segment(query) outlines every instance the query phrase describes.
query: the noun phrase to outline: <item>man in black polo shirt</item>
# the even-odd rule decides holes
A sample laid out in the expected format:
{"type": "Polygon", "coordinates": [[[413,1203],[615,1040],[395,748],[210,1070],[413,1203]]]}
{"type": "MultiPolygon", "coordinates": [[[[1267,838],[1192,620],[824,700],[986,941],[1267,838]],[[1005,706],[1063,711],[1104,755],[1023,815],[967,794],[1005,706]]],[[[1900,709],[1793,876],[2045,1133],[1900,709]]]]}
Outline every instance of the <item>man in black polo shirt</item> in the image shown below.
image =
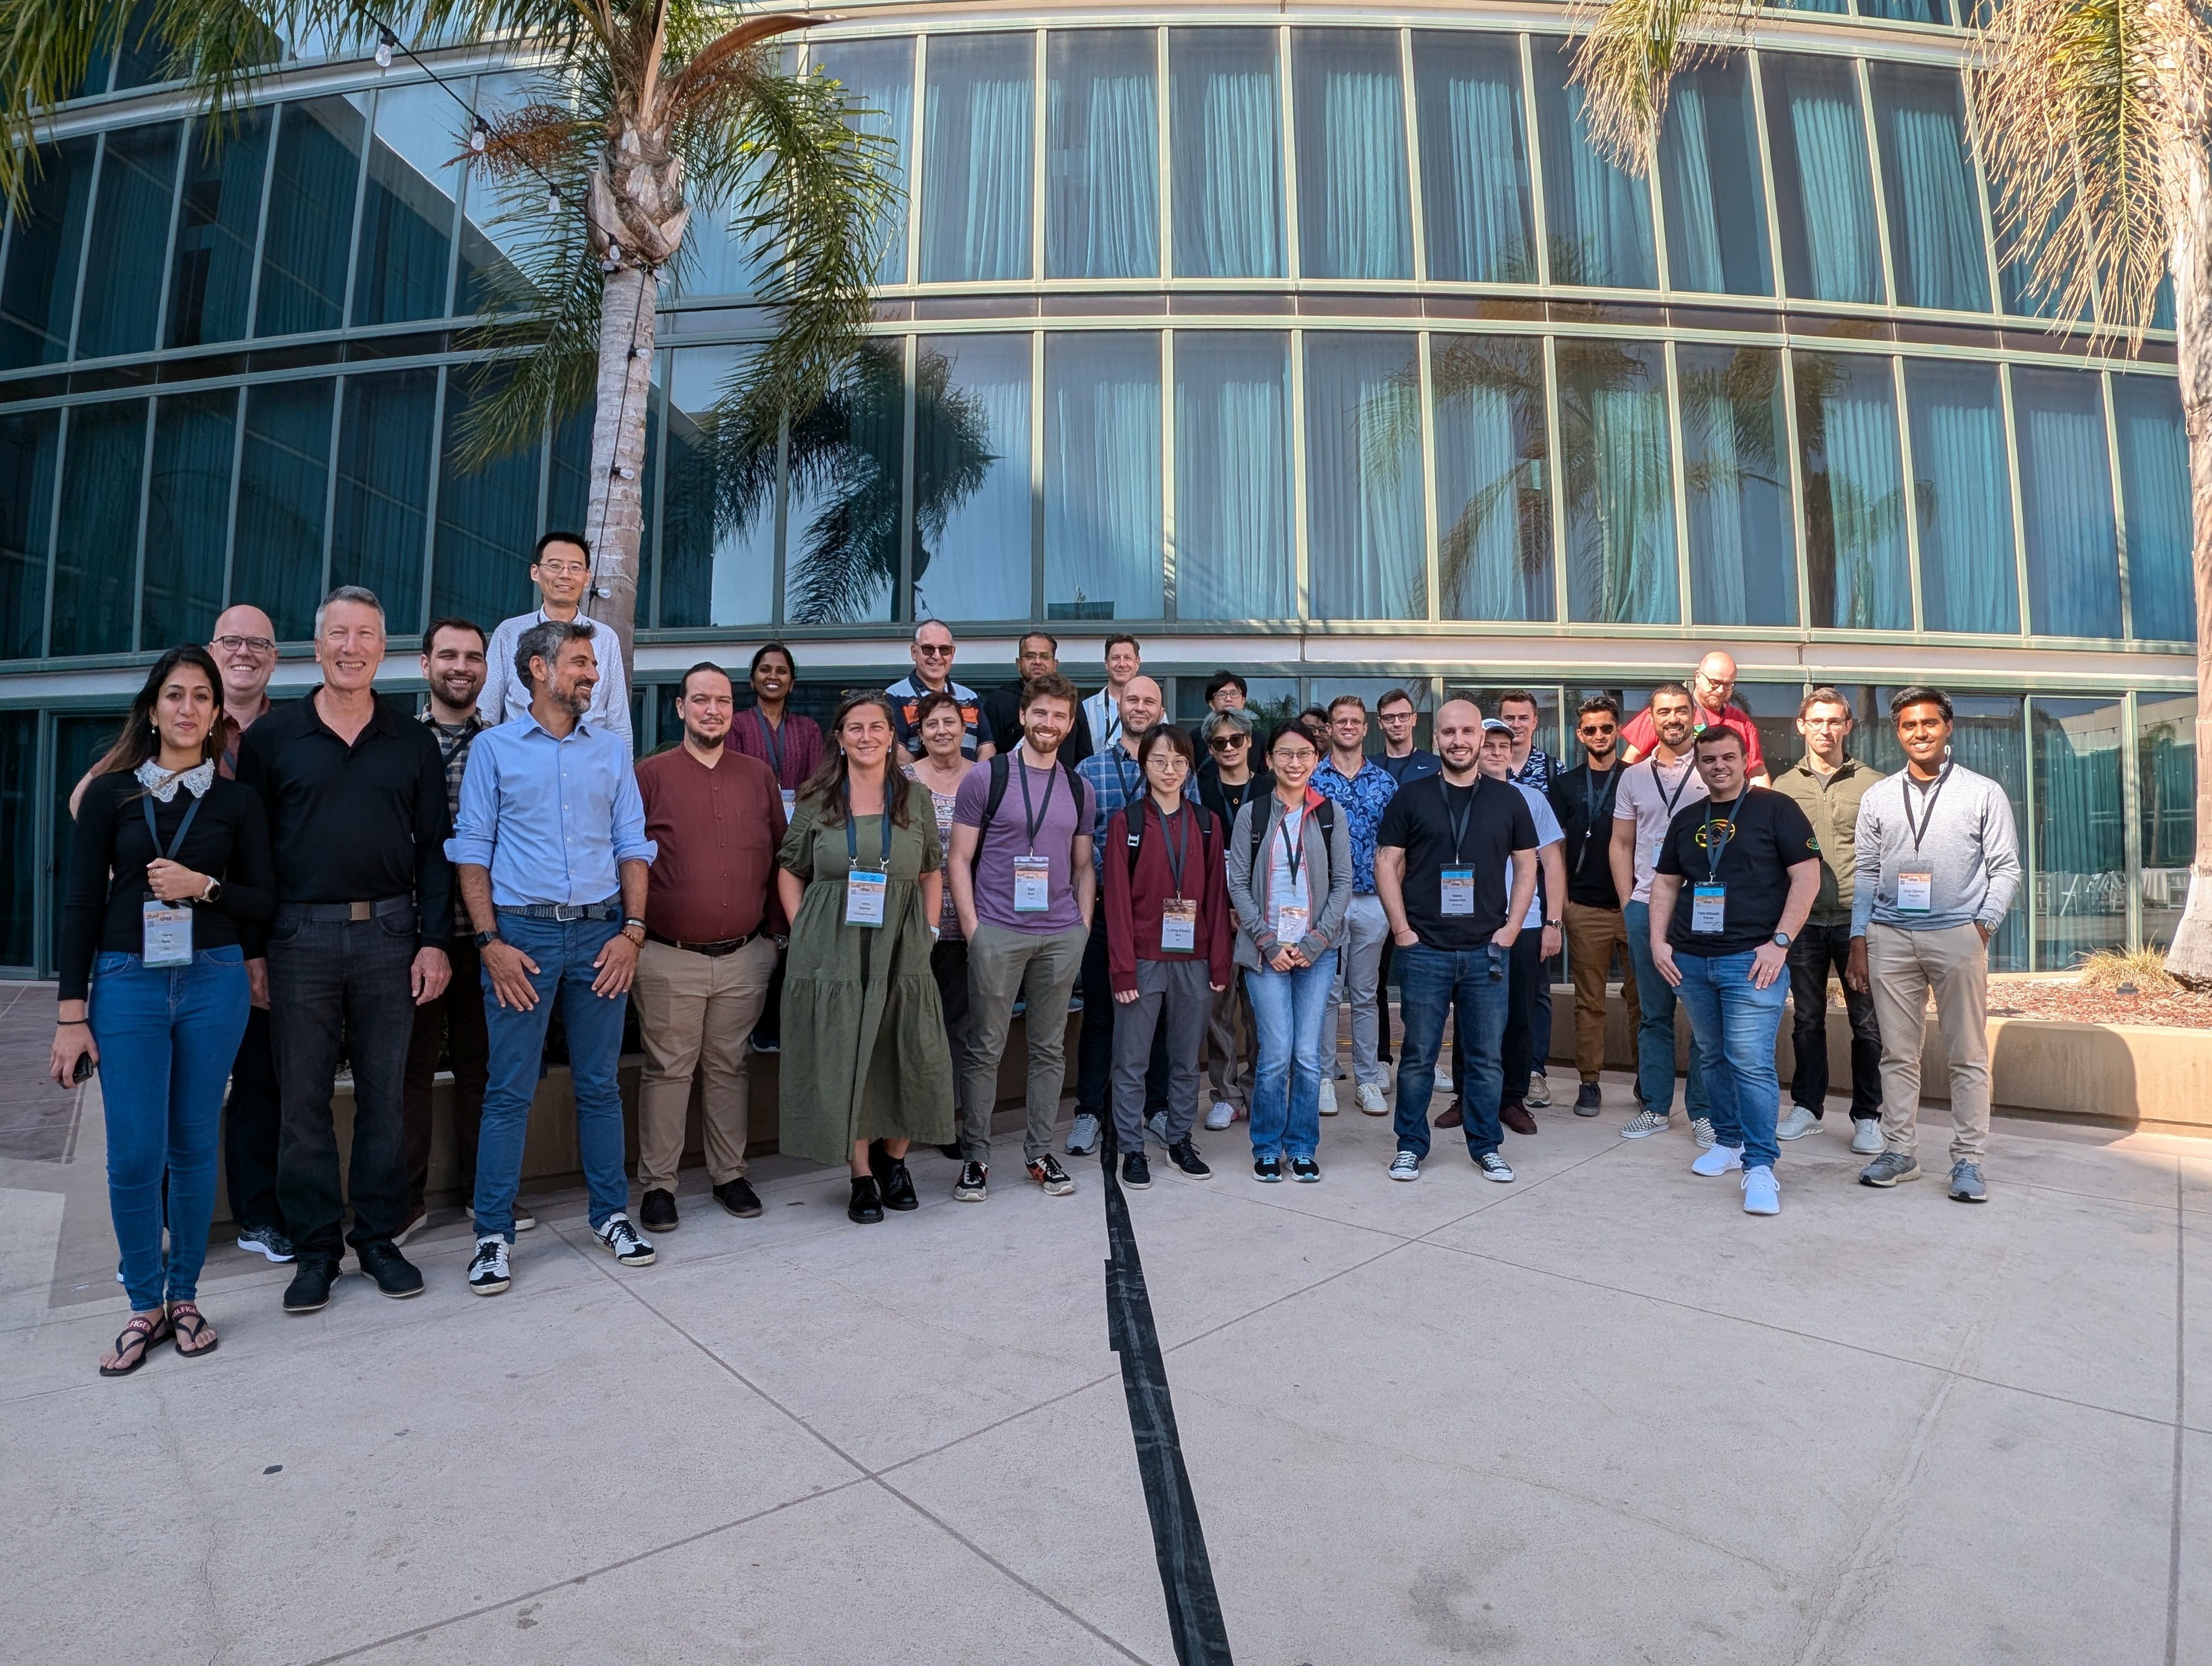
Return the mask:
{"type": "Polygon", "coordinates": [[[326,1305],[343,1250],[341,1231],[349,1189],[356,1218],[350,1237],[362,1269],[388,1297],[418,1295],[423,1280],[392,1241],[409,1219],[409,1177],[404,1147],[403,1082],[417,1006],[438,999],[449,980],[453,875],[442,848],[449,822],[444,763],[434,734],[378,702],[373,682],[385,650],[384,612],[374,593],[342,586],[317,611],[314,651],[325,681],[307,698],[274,711],[246,732],[237,778],[264,799],[276,862],[277,904],[268,941],[272,1028],[283,1104],[277,1183],[279,1202],[295,1243],[296,1271],[283,1299],[287,1312],[313,1312],[326,1305]],[[349,1187],[342,1186],[331,1097],[342,1043],[353,1075],[355,1107],[349,1187]]]}
{"type": "Polygon", "coordinates": [[[1376,885],[1390,928],[1400,977],[1402,1033],[1394,1120],[1398,1149],[1389,1170],[1393,1180],[1415,1181],[1430,1144],[1427,1115],[1445,1015],[1455,1010],[1464,1071],[1460,1079],[1465,1134],[1471,1157],[1490,1181],[1511,1182],[1514,1174],[1499,1154],[1503,1037],[1509,1009],[1509,954],[1535,892],[1537,834],[1528,801],[1513,784],[1484,777],[1478,765],[1483,721],[1472,702],[1453,699],[1439,708],[1435,723],[1443,773],[1407,783],[1392,797],[1377,831],[1376,885]]]}
{"type": "Polygon", "coordinates": [[[1602,693],[1585,698],[1578,707],[1577,735],[1585,751],[1585,763],[1556,777],[1549,798],[1565,832],[1567,891],[1565,917],[1569,959],[1575,988],[1576,1062],[1580,1085],[1574,1109],[1577,1116],[1595,1117],[1602,1109],[1600,1075],[1604,1060],[1607,982],[1617,950],[1621,965],[1623,1000],[1632,1045],[1642,1023],[1638,988],[1610,857],[1615,800],[1623,771],[1618,754],[1619,702],[1602,693]]]}

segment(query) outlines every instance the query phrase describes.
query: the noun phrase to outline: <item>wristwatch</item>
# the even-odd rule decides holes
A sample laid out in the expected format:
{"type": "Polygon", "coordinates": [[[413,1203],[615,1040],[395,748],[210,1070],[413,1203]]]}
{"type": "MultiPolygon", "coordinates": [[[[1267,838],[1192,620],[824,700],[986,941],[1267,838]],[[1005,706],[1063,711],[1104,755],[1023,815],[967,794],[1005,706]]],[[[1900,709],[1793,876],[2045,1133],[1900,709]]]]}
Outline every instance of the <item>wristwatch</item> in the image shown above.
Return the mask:
{"type": "Polygon", "coordinates": [[[218,902],[223,888],[221,881],[211,876],[208,879],[199,900],[209,903],[218,902]]]}
{"type": "Polygon", "coordinates": [[[498,940],[496,930],[478,930],[472,933],[474,944],[480,951],[493,942],[498,940]]]}
{"type": "Polygon", "coordinates": [[[1550,918],[1544,921],[1544,925],[1547,927],[1556,929],[1562,928],[1563,923],[1559,918],[1550,918]]]}
{"type": "Polygon", "coordinates": [[[1790,933],[1778,929],[1772,935],[1771,940],[1776,945],[1786,948],[1791,944],[1792,937],[1790,933]]]}

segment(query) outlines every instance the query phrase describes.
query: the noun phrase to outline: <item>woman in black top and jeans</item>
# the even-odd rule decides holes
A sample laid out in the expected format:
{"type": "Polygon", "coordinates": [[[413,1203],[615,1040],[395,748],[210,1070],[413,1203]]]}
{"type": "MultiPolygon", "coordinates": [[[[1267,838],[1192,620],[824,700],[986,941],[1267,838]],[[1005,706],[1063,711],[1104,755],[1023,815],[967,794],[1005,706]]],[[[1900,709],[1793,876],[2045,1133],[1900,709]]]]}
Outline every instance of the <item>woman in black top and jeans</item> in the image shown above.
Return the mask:
{"type": "Polygon", "coordinates": [[[105,1104],[111,1207],[133,1316],[99,1366],[102,1376],[128,1375],[165,1339],[187,1357],[213,1351],[218,1339],[196,1306],[197,1281],[210,1237],[222,1092],[249,1012],[246,959],[262,955],[259,926],[274,910],[274,882],[264,809],[256,795],[216,773],[222,711],[220,672],[202,648],[173,648],[155,664],[118,737],[87,786],[77,813],[60,950],[60,1000],[51,1063],[56,1082],[69,1086],[98,1066],[105,1104]],[[164,1173],[167,1175],[168,1255],[162,1253],[164,1173]]]}

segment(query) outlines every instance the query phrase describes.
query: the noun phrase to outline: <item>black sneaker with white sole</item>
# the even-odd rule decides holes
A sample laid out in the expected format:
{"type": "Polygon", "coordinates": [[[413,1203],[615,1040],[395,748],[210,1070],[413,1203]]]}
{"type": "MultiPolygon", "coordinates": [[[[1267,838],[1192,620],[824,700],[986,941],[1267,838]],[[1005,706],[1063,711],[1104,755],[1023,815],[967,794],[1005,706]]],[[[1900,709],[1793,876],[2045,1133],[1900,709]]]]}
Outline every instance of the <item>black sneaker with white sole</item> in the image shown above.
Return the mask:
{"type": "Polygon", "coordinates": [[[1279,1158],[1265,1158],[1255,1159],[1254,1169],[1255,1179],[1265,1183],[1278,1183],[1284,1178],[1282,1160],[1279,1158]]]}
{"type": "Polygon", "coordinates": [[[510,1286],[509,1250],[505,1239],[495,1234],[477,1238],[476,1250],[467,1269],[467,1282],[471,1291],[481,1296],[492,1296],[505,1292],[510,1286]]]}
{"type": "Polygon", "coordinates": [[[1514,1171],[1498,1152],[1493,1152],[1482,1154],[1474,1159],[1485,1179],[1500,1183],[1511,1183],[1515,1177],[1514,1171]]]}
{"type": "Polygon", "coordinates": [[[1209,1178],[1212,1171],[1197,1152],[1192,1141],[1187,1138],[1170,1146],[1168,1154],[1170,1160],[1182,1173],[1192,1178],[1209,1178]]]}
{"type": "Polygon", "coordinates": [[[595,1238],[614,1258],[620,1266],[641,1267],[653,1264],[656,1258],[654,1250],[650,1242],[641,1237],[625,1213],[616,1213],[602,1225],[592,1229],[595,1238]]]}
{"type": "Polygon", "coordinates": [[[1291,1177],[1296,1182],[1303,1183],[1317,1183],[1321,1178],[1321,1171],[1316,1160],[1310,1157],[1298,1157],[1290,1159],[1291,1177]]]}
{"type": "Polygon", "coordinates": [[[362,1270],[386,1296],[395,1298],[407,1298],[420,1295],[425,1287],[422,1273],[388,1241],[356,1246],[356,1256],[362,1270]]]}
{"type": "Polygon", "coordinates": [[[295,1256],[294,1248],[289,1237],[279,1229],[270,1226],[249,1226],[239,1228],[235,1245],[240,1250],[263,1255],[270,1263],[282,1264],[291,1262],[295,1256]]]}
{"type": "Polygon", "coordinates": [[[1148,1159],[1142,1152],[1131,1152],[1123,1156],[1121,1170],[1121,1183],[1124,1187],[1133,1189],[1150,1189],[1152,1182],[1148,1159]]]}
{"type": "Polygon", "coordinates": [[[952,1193],[954,1200],[963,1201],[985,1201],[988,1195],[988,1164],[971,1160],[964,1162],[952,1193]]]}

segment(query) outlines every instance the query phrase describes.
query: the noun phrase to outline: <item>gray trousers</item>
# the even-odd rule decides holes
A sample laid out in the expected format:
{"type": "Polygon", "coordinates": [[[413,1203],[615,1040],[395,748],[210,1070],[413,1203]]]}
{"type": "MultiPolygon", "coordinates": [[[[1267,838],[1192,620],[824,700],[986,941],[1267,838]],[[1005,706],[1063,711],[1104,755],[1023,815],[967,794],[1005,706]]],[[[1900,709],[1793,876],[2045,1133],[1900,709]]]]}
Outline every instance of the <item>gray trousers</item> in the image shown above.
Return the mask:
{"type": "Polygon", "coordinates": [[[1167,1122],[1169,1144],[1188,1139],[1197,1115],[1200,1081],[1199,1052],[1212,1008],[1208,964],[1203,959],[1163,961],[1137,961],[1138,999],[1115,1006],[1111,1104],[1118,1143],[1124,1154],[1143,1151],[1146,1079],[1157,1024],[1165,1022],[1169,1073],[1167,1122]]]}
{"type": "Polygon", "coordinates": [[[1339,976],[1333,1001],[1323,1021],[1323,1082],[1334,1080],[1340,1005],[1350,1007],[1354,1083],[1383,1087],[1389,1083],[1379,1061],[1378,987],[1381,957],[1389,936],[1388,921],[1377,895],[1355,892],[1347,909],[1342,935],[1337,945],[1339,976]]]}
{"type": "Polygon", "coordinates": [[[1065,1039],[1069,1000],[1090,934],[1080,924],[1052,933],[1030,933],[980,921],[968,946],[969,1008],[965,1089],[960,1110],[960,1140],[963,1159],[988,1164],[999,1069],[1009,1037],[1015,1000],[1025,1000],[1027,1060],[1025,1156],[1033,1161],[1048,1152],[1066,1079],[1065,1039]]]}

